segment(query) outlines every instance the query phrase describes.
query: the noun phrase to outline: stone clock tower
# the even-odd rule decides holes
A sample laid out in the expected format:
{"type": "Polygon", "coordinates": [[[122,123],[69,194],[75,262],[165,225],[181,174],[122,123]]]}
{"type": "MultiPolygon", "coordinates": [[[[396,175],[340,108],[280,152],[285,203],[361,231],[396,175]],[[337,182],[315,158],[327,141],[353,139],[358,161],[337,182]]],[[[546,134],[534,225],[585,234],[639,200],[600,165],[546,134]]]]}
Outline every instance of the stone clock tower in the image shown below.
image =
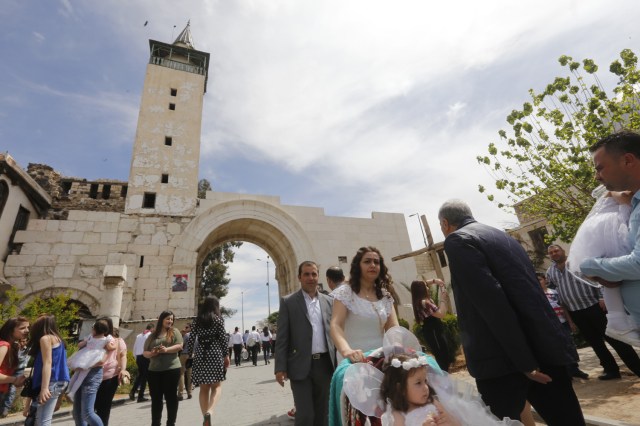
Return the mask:
{"type": "Polygon", "coordinates": [[[203,98],[206,90],[209,62],[209,54],[194,49],[189,22],[172,45],[150,39],[150,58],[147,66],[136,132],[126,199],[125,212],[129,214],[183,216],[194,216],[196,208],[203,98]]]}

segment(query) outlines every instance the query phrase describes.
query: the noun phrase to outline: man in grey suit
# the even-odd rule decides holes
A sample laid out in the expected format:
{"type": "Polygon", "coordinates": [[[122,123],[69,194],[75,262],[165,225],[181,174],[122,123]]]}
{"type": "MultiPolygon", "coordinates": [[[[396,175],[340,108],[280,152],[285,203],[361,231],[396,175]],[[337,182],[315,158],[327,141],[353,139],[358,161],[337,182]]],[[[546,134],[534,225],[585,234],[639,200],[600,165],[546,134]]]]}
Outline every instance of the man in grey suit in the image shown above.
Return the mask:
{"type": "Polygon", "coordinates": [[[318,265],[310,260],[300,263],[298,270],[298,276],[302,289],[281,299],[277,324],[278,330],[275,351],[275,371],[276,381],[283,387],[285,380],[290,379],[296,408],[295,425],[312,425],[319,426],[328,424],[328,409],[330,382],[335,365],[335,348],[330,337],[330,323],[332,308],[332,299],[318,291],[318,265]]]}

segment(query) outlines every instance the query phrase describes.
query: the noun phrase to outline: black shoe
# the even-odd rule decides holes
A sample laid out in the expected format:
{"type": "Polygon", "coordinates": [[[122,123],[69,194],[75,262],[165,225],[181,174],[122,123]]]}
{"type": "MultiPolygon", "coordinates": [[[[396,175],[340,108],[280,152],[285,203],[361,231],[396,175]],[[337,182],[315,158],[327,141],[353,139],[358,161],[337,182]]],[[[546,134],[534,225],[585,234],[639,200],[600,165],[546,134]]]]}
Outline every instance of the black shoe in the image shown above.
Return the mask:
{"type": "Polygon", "coordinates": [[[620,373],[619,372],[613,373],[609,372],[605,372],[605,373],[599,376],[598,377],[599,380],[607,380],[620,379],[621,377],[620,373]]]}
{"type": "Polygon", "coordinates": [[[177,397],[178,401],[183,401],[184,397],[183,399],[183,395],[178,395],[177,397]]]}
{"type": "Polygon", "coordinates": [[[129,394],[129,399],[132,401],[136,399],[135,395],[135,391],[132,390],[129,394]]]}
{"type": "Polygon", "coordinates": [[[587,379],[589,378],[589,375],[583,371],[579,370],[581,369],[577,369],[573,372],[572,372],[571,376],[576,378],[587,379]]]}
{"type": "Polygon", "coordinates": [[[142,398],[138,398],[137,401],[138,403],[145,402],[149,401],[149,399],[144,397],[142,398]]]}

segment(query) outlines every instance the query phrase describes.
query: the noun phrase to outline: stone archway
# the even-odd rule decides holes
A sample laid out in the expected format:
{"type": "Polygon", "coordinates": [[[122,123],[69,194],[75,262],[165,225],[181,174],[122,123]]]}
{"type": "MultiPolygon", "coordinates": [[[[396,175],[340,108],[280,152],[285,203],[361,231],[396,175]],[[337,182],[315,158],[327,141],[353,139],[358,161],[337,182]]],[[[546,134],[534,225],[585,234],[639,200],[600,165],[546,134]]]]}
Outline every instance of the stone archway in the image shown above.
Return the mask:
{"type": "Polygon", "coordinates": [[[276,279],[278,283],[278,290],[280,297],[298,289],[297,274],[297,266],[301,261],[315,258],[313,248],[306,234],[294,217],[276,206],[262,201],[240,199],[216,204],[200,213],[185,229],[176,248],[172,268],[177,269],[189,269],[199,285],[199,279],[196,272],[196,265],[201,264],[208,252],[213,248],[227,241],[238,240],[253,243],[263,248],[273,260],[276,267],[276,279]]]}

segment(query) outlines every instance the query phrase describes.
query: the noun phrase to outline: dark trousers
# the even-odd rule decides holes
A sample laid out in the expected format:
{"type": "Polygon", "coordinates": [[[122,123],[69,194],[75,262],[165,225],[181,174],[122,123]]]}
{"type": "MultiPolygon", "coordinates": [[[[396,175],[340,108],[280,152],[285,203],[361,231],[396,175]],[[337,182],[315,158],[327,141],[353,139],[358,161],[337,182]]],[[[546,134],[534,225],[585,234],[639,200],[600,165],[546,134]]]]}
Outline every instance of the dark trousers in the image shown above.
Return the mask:
{"type": "Polygon", "coordinates": [[[440,369],[447,372],[452,361],[449,346],[446,337],[443,323],[440,319],[432,316],[430,316],[424,319],[422,327],[422,333],[424,340],[433,354],[440,369]]]}
{"type": "Polygon", "coordinates": [[[262,344],[263,355],[265,363],[266,365],[269,361],[270,353],[270,342],[268,341],[263,341],[262,344]]]}
{"type": "Polygon", "coordinates": [[[290,380],[296,410],[295,421],[295,426],[326,426],[328,423],[328,411],[330,384],[333,373],[333,370],[329,354],[325,353],[318,360],[313,358],[309,375],[304,380],[290,380]]]}
{"type": "Polygon", "coordinates": [[[135,397],[135,392],[139,390],[138,396],[138,400],[143,398],[147,383],[147,374],[150,360],[146,358],[142,355],[136,355],[136,363],[138,370],[138,372],[132,388],[132,393],[135,397]]]}
{"type": "Polygon", "coordinates": [[[570,312],[571,317],[585,339],[595,352],[605,372],[615,374],[619,373],[619,367],[615,359],[605,344],[605,340],[613,347],[627,367],[636,375],[640,375],[640,359],[632,346],[609,337],[605,335],[607,321],[605,313],[597,303],[589,308],[570,312]]]}
{"type": "Polygon", "coordinates": [[[242,344],[234,344],[233,347],[235,363],[236,366],[240,366],[241,364],[242,344]]]}
{"type": "Polygon", "coordinates": [[[514,373],[492,379],[476,379],[476,384],[484,402],[489,406],[492,413],[501,419],[507,417],[520,420],[520,415],[527,399],[549,426],[564,426],[568,425],[577,426],[585,425],[584,417],[565,366],[542,366],[539,370],[551,377],[552,381],[546,384],[541,384],[528,379],[523,373],[514,373]]]}
{"type": "Polygon", "coordinates": [[[257,343],[250,347],[248,348],[252,362],[254,366],[257,365],[257,359],[259,348],[260,348],[258,344],[257,343]]]}
{"type": "Polygon", "coordinates": [[[99,386],[94,405],[95,412],[101,419],[104,426],[108,426],[113,399],[119,384],[119,376],[115,376],[112,378],[103,380],[99,386]]]}
{"type": "Polygon", "coordinates": [[[148,371],[148,377],[149,389],[151,397],[151,403],[152,419],[151,426],[161,426],[161,422],[163,407],[163,397],[166,402],[167,408],[167,426],[175,426],[177,417],[178,405],[177,391],[181,368],[176,368],[171,370],[159,371],[148,371]]]}

